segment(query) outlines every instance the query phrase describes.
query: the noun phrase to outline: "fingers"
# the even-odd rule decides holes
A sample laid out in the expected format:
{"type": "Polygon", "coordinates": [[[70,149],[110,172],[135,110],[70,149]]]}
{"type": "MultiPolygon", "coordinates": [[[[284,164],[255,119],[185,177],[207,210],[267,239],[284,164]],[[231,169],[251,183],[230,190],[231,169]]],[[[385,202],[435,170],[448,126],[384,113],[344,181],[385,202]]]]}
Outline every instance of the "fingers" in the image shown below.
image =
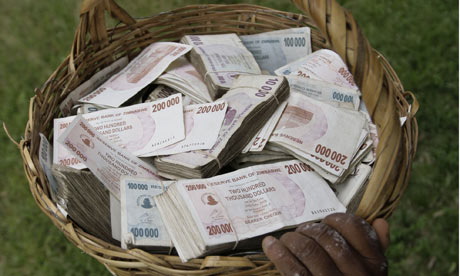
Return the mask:
{"type": "Polygon", "coordinates": [[[342,275],[332,260],[329,256],[319,244],[312,239],[299,233],[293,232],[288,232],[281,237],[281,241],[297,259],[305,265],[311,273],[313,275],[321,275],[338,276],[342,275]]]}
{"type": "Polygon", "coordinates": [[[383,251],[386,251],[390,243],[389,226],[388,222],[384,219],[378,218],[373,222],[372,226],[374,227],[378,237],[381,245],[383,249],[383,251]]]}
{"type": "Polygon", "coordinates": [[[307,276],[311,276],[311,274],[292,254],[283,244],[282,242],[271,236],[268,236],[263,239],[262,246],[264,251],[268,258],[274,263],[276,267],[282,274],[287,276],[292,275],[307,276]]]}
{"type": "Polygon", "coordinates": [[[339,271],[340,271],[345,275],[355,276],[366,275],[373,275],[368,272],[366,265],[363,263],[362,258],[347,242],[337,231],[326,224],[322,223],[310,223],[308,224],[304,224],[298,227],[296,231],[297,232],[310,238],[317,242],[327,253],[336,265],[339,271]]]}
{"type": "MultiPolygon", "coordinates": [[[[388,233],[388,225],[381,221],[377,222],[378,232],[362,218],[350,214],[340,213],[336,213],[326,217],[322,222],[328,225],[339,232],[343,237],[357,252],[360,255],[364,258],[366,266],[377,275],[387,275],[387,264],[386,259],[383,253],[384,251],[379,240],[379,231],[383,237],[386,230],[388,233]]],[[[387,238],[385,242],[387,246],[389,242],[387,238]]]]}
{"type": "Polygon", "coordinates": [[[295,232],[286,233],[278,240],[272,237],[266,237],[262,245],[265,253],[273,262],[279,271],[286,275],[377,275],[387,275],[387,263],[383,252],[389,246],[389,225],[384,219],[376,219],[373,223],[373,227],[359,217],[350,214],[338,213],[327,217],[320,223],[310,223],[299,226],[295,232]]]}
{"type": "Polygon", "coordinates": [[[364,257],[373,258],[381,257],[383,252],[378,239],[378,236],[374,228],[361,218],[350,214],[342,213],[336,213],[326,217],[322,222],[337,230],[348,242],[354,248],[364,257]]]}

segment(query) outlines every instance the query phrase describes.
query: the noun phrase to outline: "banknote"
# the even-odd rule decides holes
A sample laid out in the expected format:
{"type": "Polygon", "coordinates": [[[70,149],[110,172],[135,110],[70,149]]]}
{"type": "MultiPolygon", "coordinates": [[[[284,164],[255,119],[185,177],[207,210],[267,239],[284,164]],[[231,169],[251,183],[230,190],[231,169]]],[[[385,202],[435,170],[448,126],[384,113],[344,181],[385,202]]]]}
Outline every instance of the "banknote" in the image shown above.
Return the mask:
{"type": "Polygon", "coordinates": [[[194,46],[190,54],[191,62],[202,76],[208,88],[212,99],[216,99],[223,95],[231,86],[237,75],[244,74],[262,74],[259,67],[251,52],[249,52],[236,34],[232,33],[230,34],[206,35],[187,35],[182,38],[180,42],[194,46]]]}
{"type": "Polygon", "coordinates": [[[359,90],[354,81],[353,76],[348,70],[346,65],[338,54],[328,49],[321,49],[301,59],[295,61],[274,71],[278,75],[294,75],[306,78],[310,78],[327,82],[340,86],[356,90],[359,90]]]}
{"type": "Polygon", "coordinates": [[[326,102],[331,103],[338,107],[350,108],[356,110],[358,110],[360,106],[360,94],[358,90],[343,87],[322,81],[317,80],[310,78],[305,78],[293,75],[289,75],[285,77],[288,80],[291,92],[300,93],[315,99],[326,102]]]}
{"type": "Polygon", "coordinates": [[[126,249],[130,247],[149,246],[156,246],[171,247],[172,243],[155,203],[154,196],[163,193],[168,188],[168,182],[159,182],[154,180],[129,177],[125,177],[121,179],[120,187],[121,191],[120,195],[121,203],[121,244],[122,248],[126,249]]]}
{"type": "Polygon", "coordinates": [[[369,166],[364,164],[359,164],[354,175],[350,175],[343,183],[336,185],[332,186],[338,198],[343,205],[348,206],[355,204],[360,201],[363,191],[364,185],[368,179],[373,169],[369,166]]]}
{"type": "Polygon", "coordinates": [[[274,71],[276,75],[281,76],[285,76],[293,74],[303,63],[307,62],[310,57],[309,56],[305,56],[305,57],[299,59],[280,67],[274,71]]]}
{"type": "Polygon", "coordinates": [[[318,220],[334,212],[344,212],[345,208],[337,199],[328,184],[307,165],[297,160],[250,167],[207,179],[180,180],[170,185],[167,192],[155,197],[155,201],[174,244],[182,261],[200,256],[213,248],[232,248],[238,242],[288,227],[293,227],[304,222],[318,220]]]}
{"type": "Polygon", "coordinates": [[[256,139],[260,132],[260,129],[256,134],[250,141],[243,149],[241,153],[241,154],[245,154],[245,153],[249,152],[249,151],[251,148],[256,139]]]}
{"type": "Polygon", "coordinates": [[[191,105],[184,107],[185,139],[169,146],[153,152],[154,153],[146,154],[150,156],[155,155],[167,155],[196,150],[204,150],[212,148],[218,137],[226,112],[228,104],[224,101],[220,100],[215,102],[203,104],[191,105]]]}
{"type": "Polygon", "coordinates": [[[289,153],[283,152],[277,152],[269,150],[266,148],[263,149],[265,150],[252,152],[243,153],[237,156],[230,164],[233,169],[239,169],[252,166],[272,163],[276,162],[297,159],[289,153]]]}
{"type": "Polygon", "coordinates": [[[49,142],[45,135],[39,133],[40,138],[39,153],[39,161],[46,176],[48,180],[49,185],[49,189],[51,197],[54,202],[58,203],[57,196],[56,197],[58,187],[55,179],[52,173],[52,147],[49,142]]]}
{"type": "Polygon", "coordinates": [[[126,150],[116,145],[102,135],[84,119],[82,115],[78,115],[66,129],[57,142],[63,145],[81,162],[88,167],[91,171],[118,200],[121,192],[119,186],[121,176],[135,176],[147,178],[160,179],[155,168],[149,164],[141,160],[126,150]]]}
{"type": "Polygon", "coordinates": [[[367,155],[372,147],[372,144],[373,142],[367,130],[363,130],[363,132],[361,135],[360,142],[360,146],[358,150],[357,150],[355,154],[354,159],[360,159],[360,162],[367,155]]]}
{"type": "MultiPolygon", "coordinates": [[[[145,100],[144,102],[152,102],[157,100],[160,99],[166,98],[174,94],[181,93],[174,89],[164,85],[159,85],[155,87],[155,88],[148,96],[145,100]]],[[[183,103],[185,106],[184,102],[183,103]]]]}
{"type": "Polygon", "coordinates": [[[243,35],[239,37],[246,47],[253,55],[262,71],[266,71],[270,74],[274,74],[274,70],[296,60],[304,57],[312,52],[311,48],[310,29],[309,27],[303,27],[299,28],[296,28],[280,30],[256,34],[250,35],[243,35]]]}
{"type": "Polygon", "coordinates": [[[114,107],[118,107],[136,94],[162,74],[165,69],[176,59],[190,51],[192,47],[188,45],[170,42],[156,42],[146,48],[121,71],[113,76],[99,87],[95,91],[79,100],[81,102],[114,107]]]}
{"type": "Polygon", "coordinates": [[[160,84],[168,86],[190,97],[198,103],[203,103],[212,102],[213,100],[207,87],[202,77],[195,67],[184,57],[180,57],[170,65],[164,74],[159,77],[155,83],[160,84]]]}
{"type": "MultiPolygon", "coordinates": [[[[73,115],[82,114],[86,114],[107,109],[113,108],[114,107],[103,105],[99,105],[87,103],[80,103],[72,108],[73,110],[76,106],[77,108],[77,112],[73,115]]],[[[144,94],[148,95],[150,93],[149,91],[153,90],[150,85],[143,89],[137,94],[124,103],[121,107],[124,107],[132,105],[139,104],[143,103],[143,98],[145,98],[144,94]]]]}
{"type": "Polygon", "coordinates": [[[64,166],[53,164],[52,171],[58,184],[58,197],[60,201],[65,203],[64,207],[73,223],[86,230],[85,232],[107,242],[113,242],[110,224],[110,219],[109,192],[99,180],[89,170],[78,170],[64,166]]]}
{"type": "Polygon", "coordinates": [[[110,199],[109,197],[110,203],[110,209],[111,221],[110,219],[111,225],[111,230],[112,238],[116,240],[121,242],[121,204],[119,200],[110,193],[110,199]]]}
{"type": "MultiPolygon", "coordinates": [[[[283,75],[296,76],[300,78],[312,79],[324,81],[342,87],[357,91],[360,94],[359,90],[354,81],[352,74],[348,71],[347,67],[339,55],[330,50],[324,49],[315,52],[303,58],[278,69],[274,71],[278,75],[283,75]]],[[[378,136],[377,129],[371,118],[363,101],[360,101],[358,109],[364,113],[369,122],[370,134],[373,141],[373,147],[374,157],[378,144],[378,136]]],[[[350,99],[350,96],[343,92],[335,95],[335,101],[342,99],[342,94],[344,99],[350,99]]],[[[295,86],[293,90],[302,90],[302,88],[297,88],[295,86]]],[[[290,84],[291,86],[292,79],[291,78],[290,84]]]]}
{"type": "Polygon", "coordinates": [[[365,160],[366,154],[370,152],[372,142],[369,137],[369,132],[364,128],[361,133],[357,145],[350,162],[348,169],[344,169],[334,165],[322,157],[320,157],[310,154],[306,154],[300,149],[288,143],[277,142],[276,144],[268,144],[267,148],[271,149],[281,146],[285,153],[289,153],[293,156],[311,166],[318,174],[331,183],[334,184],[342,183],[348,175],[353,174],[358,164],[365,160]]]}
{"type": "Polygon", "coordinates": [[[283,112],[287,105],[287,101],[285,101],[279,105],[276,110],[271,117],[265,124],[264,126],[255,137],[253,140],[251,145],[248,151],[262,151],[267,143],[271,135],[279,121],[283,113],[283,112]]]}
{"type": "Polygon", "coordinates": [[[72,107],[77,103],[79,99],[87,95],[92,92],[111,77],[113,74],[117,73],[128,64],[128,57],[123,57],[118,60],[109,66],[103,69],[95,74],[88,80],[79,86],[74,90],[61,102],[60,107],[61,112],[65,116],[70,116],[72,107]]]}
{"type": "Polygon", "coordinates": [[[270,145],[270,141],[267,148],[273,149],[273,145],[279,147],[284,153],[289,154],[307,164],[313,168],[315,172],[325,179],[331,183],[338,183],[339,181],[346,171],[346,170],[334,165],[331,165],[330,162],[326,162],[325,160],[320,158],[313,155],[309,155],[304,152],[296,147],[295,147],[288,143],[278,142],[275,144],[270,145]]]}
{"type": "Polygon", "coordinates": [[[80,105],[77,111],[77,114],[86,114],[95,112],[100,111],[102,110],[112,108],[110,107],[97,105],[84,103],[80,105]]]}
{"type": "Polygon", "coordinates": [[[379,141],[379,134],[378,136],[377,126],[374,124],[365,104],[362,100],[360,104],[359,110],[364,114],[368,121],[370,137],[373,143],[372,148],[372,154],[373,155],[368,158],[367,159],[369,163],[373,162],[375,160],[376,156],[377,149],[379,141]]]}
{"type": "Polygon", "coordinates": [[[270,142],[275,143],[288,144],[300,150],[303,154],[305,158],[312,155],[325,160],[332,166],[344,169],[348,168],[354,154],[359,146],[359,140],[366,121],[360,112],[337,108],[297,93],[292,93],[288,101],[288,104],[276,128],[270,138],[270,142]]]}
{"type": "MultiPolygon", "coordinates": [[[[323,170],[326,170],[327,172],[339,177],[336,182],[341,182],[347,175],[353,171],[354,166],[358,163],[360,163],[363,156],[360,155],[357,160],[357,155],[363,153],[368,150],[367,146],[364,151],[361,151],[361,148],[365,141],[368,136],[368,132],[366,129],[362,129],[361,133],[359,137],[358,141],[355,146],[353,153],[350,158],[350,164],[347,169],[341,168],[343,167],[336,166],[331,163],[323,156],[318,154],[314,155],[315,154],[307,155],[302,155],[302,158],[304,158],[308,164],[312,163],[318,166],[323,170]]],[[[301,152],[295,151],[299,154],[301,152]]]]}
{"type": "Polygon", "coordinates": [[[362,162],[368,164],[368,165],[372,165],[375,160],[374,144],[373,143],[372,138],[370,142],[372,145],[372,149],[368,152],[366,154],[363,158],[362,162]]]}
{"type": "MultiPolygon", "coordinates": [[[[120,147],[124,148],[135,155],[143,155],[175,143],[185,138],[182,99],[179,93],[154,102],[149,103],[134,105],[122,108],[108,109],[83,115],[84,118],[100,133],[113,143],[120,147]]],[[[55,143],[54,152],[54,163],[72,167],[78,169],[84,168],[77,158],[62,145],[60,145],[56,142],[66,129],[69,124],[76,118],[74,117],[59,118],[54,120],[54,139],[55,143]]]]}

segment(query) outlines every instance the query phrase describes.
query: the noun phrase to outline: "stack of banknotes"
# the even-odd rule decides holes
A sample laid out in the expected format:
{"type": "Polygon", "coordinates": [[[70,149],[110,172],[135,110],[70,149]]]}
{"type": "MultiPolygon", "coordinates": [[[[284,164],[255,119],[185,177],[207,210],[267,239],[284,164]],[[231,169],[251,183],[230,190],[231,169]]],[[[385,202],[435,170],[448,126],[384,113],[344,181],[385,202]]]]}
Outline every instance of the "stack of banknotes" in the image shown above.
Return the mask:
{"type": "Polygon", "coordinates": [[[212,99],[216,99],[222,96],[225,92],[229,90],[234,79],[241,74],[252,74],[256,75],[261,73],[259,66],[251,52],[246,48],[240,38],[235,34],[223,34],[221,35],[186,35],[181,40],[182,43],[193,46],[193,48],[190,54],[190,59],[202,76],[207,86],[212,99]]]}
{"type": "Polygon", "coordinates": [[[220,100],[224,100],[228,104],[228,108],[216,142],[209,150],[195,151],[190,151],[174,155],[156,158],[155,165],[162,173],[162,175],[168,178],[200,178],[213,176],[223,167],[236,157],[244,148],[257,132],[273,114],[280,102],[286,99],[289,93],[289,87],[285,78],[276,76],[262,75],[241,75],[233,82],[232,87],[220,100]]]}
{"type": "Polygon", "coordinates": [[[176,61],[172,63],[165,73],[160,76],[154,83],[161,84],[167,87],[180,91],[186,96],[190,97],[195,103],[203,103],[212,102],[213,100],[209,91],[203,80],[203,78],[198,72],[195,68],[185,57],[181,57],[176,61]]]}
{"type": "Polygon", "coordinates": [[[98,72],[70,92],[60,105],[60,116],[55,118],[52,136],[40,135],[39,160],[50,185],[51,197],[61,211],[90,234],[112,243],[119,243],[124,248],[138,247],[155,252],[177,253],[183,261],[206,255],[260,248],[260,240],[266,234],[280,233],[304,222],[318,220],[334,212],[352,212],[357,208],[371,173],[378,141],[377,132],[351,74],[339,55],[330,50],[319,50],[312,53],[309,28],[297,28],[250,35],[223,34],[213,35],[186,35],[179,42],[156,42],[143,49],[134,59],[122,58],[98,72]]]}
{"type": "Polygon", "coordinates": [[[338,200],[324,179],[315,173],[313,169],[301,161],[295,160],[284,162],[254,166],[206,179],[182,180],[169,184],[168,190],[155,198],[156,205],[162,217],[171,239],[183,261],[206,254],[237,247],[240,242],[268,233],[295,226],[306,221],[312,221],[322,219],[326,213],[339,212],[344,212],[345,208],[338,200]]]}

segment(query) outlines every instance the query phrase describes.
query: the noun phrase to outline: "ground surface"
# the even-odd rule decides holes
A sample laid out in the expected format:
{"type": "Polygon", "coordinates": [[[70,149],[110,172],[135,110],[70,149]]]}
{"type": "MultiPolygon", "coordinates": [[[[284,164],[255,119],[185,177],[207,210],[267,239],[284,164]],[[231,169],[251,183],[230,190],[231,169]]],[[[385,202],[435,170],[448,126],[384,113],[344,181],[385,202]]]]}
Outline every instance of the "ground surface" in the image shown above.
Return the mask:
{"type": "MultiPolygon", "coordinates": [[[[399,207],[390,220],[392,244],[388,253],[390,264],[390,275],[458,275],[458,2],[454,0],[444,1],[390,0],[386,1],[352,0],[341,0],[343,4],[351,10],[373,46],[386,56],[398,74],[407,90],[414,91],[420,102],[421,108],[417,116],[420,128],[419,147],[413,167],[410,185],[399,207]]],[[[19,1],[0,0],[0,120],[6,122],[13,137],[20,139],[27,119],[28,100],[33,94],[33,89],[41,85],[69,52],[74,31],[77,25],[80,0],[19,1]]],[[[19,153],[1,131],[0,136],[0,184],[0,275],[108,275],[104,267],[69,243],[37,207],[32,198],[25,178],[19,153]]],[[[211,3],[250,2],[285,10],[297,11],[288,1],[195,1],[176,0],[164,1],[142,0],[134,1],[117,1],[133,15],[140,17],[192,3],[211,3]]]]}

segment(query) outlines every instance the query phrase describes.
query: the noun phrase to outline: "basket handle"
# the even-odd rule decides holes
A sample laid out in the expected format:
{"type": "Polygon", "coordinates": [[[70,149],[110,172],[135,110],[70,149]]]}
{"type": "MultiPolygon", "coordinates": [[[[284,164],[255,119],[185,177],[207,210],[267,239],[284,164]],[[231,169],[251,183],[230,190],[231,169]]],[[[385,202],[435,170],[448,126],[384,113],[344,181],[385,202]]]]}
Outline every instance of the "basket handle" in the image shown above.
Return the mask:
{"type": "Polygon", "coordinates": [[[87,36],[89,33],[90,42],[93,47],[102,48],[108,44],[109,38],[107,31],[104,13],[104,11],[108,11],[110,15],[128,26],[135,24],[136,20],[133,18],[113,0],[83,0],[83,1],[80,11],[80,20],[77,31],[76,31],[71,51],[69,63],[69,68],[73,74],[76,71],[75,60],[78,56],[84,52],[85,48],[89,46],[87,42],[87,36]]]}
{"type": "Polygon", "coordinates": [[[384,69],[377,54],[372,48],[353,17],[350,12],[341,6],[334,0],[291,0],[295,5],[313,20],[318,28],[329,42],[333,50],[340,55],[347,65],[354,77],[356,83],[360,88],[363,93],[363,97],[367,97],[370,99],[364,99],[368,106],[369,112],[372,114],[376,104],[376,99],[372,95],[381,88],[384,77],[384,69]]]}

